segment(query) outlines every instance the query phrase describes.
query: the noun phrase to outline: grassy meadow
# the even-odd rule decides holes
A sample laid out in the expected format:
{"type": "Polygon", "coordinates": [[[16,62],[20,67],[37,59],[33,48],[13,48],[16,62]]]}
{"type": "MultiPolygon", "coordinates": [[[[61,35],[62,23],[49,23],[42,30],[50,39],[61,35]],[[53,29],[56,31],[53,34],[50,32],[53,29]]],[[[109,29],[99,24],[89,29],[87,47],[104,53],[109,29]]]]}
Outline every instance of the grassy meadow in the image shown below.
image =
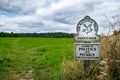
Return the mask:
{"type": "Polygon", "coordinates": [[[0,38],[0,80],[19,80],[26,79],[43,80],[61,80],[62,78],[62,71],[61,73],[62,62],[66,60],[73,60],[74,58],[73,54],[74,52],[74,43],[72,38],[0,38]]]}
{"type": "Polygon", "coordinates": [[[73,38],[0,38],[0,80],[120,80],[120,35],[114,35],[116,36],[105,37],[101,37],[101,60],[97,61],[91,61],[90,72],[87,73],[89,73],[89,77],[85,78],[83,76],[83,61],[75,61],[74,58],[74,42],[73,38]]]}

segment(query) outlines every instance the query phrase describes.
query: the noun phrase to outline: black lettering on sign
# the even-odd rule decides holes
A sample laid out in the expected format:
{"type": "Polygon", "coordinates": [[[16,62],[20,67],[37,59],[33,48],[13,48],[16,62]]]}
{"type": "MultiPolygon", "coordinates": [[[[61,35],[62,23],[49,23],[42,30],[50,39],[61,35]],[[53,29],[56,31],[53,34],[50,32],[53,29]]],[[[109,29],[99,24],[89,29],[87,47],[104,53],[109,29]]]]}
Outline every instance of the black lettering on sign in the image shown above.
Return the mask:
{"type": "Polygon", "coordinates": [[[84,48],[79,48],[79,50],[83,51],[84,50],[86,49],[84,48]]]}
{"type": "Polygon", "coordinates": [[[96,55],[94,54],[92,54],[80,53],[80,56],[91,56],[91,57],[96,55]]]}
{"type": "Polygon", "coordinates": [[[85,51],[85,53],[90,53],[90,51],[85,51]]]}
{"type": "Polygon", "coordinates": [[[79,51],[96,51],[96,48],[79,48],[79,51]]]}
{"type": "Polygon", "coordinates": [[[96,37],[77,37],[77,39],[91,39],[96,40],[96,37]]]}

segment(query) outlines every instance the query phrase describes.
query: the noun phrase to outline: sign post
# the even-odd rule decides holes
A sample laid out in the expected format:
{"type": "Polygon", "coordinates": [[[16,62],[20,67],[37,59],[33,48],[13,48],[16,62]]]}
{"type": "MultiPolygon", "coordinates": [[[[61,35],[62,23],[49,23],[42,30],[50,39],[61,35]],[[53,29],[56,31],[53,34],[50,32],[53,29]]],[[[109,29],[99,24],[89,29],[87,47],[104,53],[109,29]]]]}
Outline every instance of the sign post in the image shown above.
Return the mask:
{"type": "Polygon", "coordinates": [[[75,60],[84,60],[84,77],[88,76],[88,75],[90,71],[90,60],[99,60],[100,58],[100,43],[96,43],[96,42],[100,42],[100,37],[101,36],[97,35],[98,31],[98,26],[96,22],[88,16],[85,16],[84,19],[80,20],[78,24],[77,25],[77,29],[76,27],[77,34],[75,34],[74,39],[75,42],[74,47],[74,54],[75,60]]]}

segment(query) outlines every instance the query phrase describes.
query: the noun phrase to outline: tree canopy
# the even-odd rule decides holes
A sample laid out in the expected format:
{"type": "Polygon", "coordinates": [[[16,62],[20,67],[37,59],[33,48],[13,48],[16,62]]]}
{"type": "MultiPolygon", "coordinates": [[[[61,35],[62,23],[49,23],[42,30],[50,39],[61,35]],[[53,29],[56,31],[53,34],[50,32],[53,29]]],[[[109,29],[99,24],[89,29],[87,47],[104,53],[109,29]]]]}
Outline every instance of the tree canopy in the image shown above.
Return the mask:
{"type": "Polygon", "coordinates": [[[11,33],[4,32],[0,32],[0,37],[35,37],[48,38],[71,38],[75,35],[72,33],[64,33],[60,32],[46,33],[15,33],[11,32],[11,33]]]}

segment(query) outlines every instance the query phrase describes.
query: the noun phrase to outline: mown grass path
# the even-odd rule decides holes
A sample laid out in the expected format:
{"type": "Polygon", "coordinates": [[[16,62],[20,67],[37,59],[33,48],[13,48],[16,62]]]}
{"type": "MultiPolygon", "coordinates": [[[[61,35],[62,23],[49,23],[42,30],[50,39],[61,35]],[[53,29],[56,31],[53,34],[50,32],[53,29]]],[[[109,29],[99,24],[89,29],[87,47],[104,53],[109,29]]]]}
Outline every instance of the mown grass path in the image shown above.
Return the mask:
{"type": "Polygon", "coordinates": [[[73,51],[74,47],[73,44],[73,39],[69,38],[0,38],[0,80],[26,80],[24,79],[33,80],[61,80],[62,78],[61,65],[64,60],[69,59],[73,59],[73,51]]]}

